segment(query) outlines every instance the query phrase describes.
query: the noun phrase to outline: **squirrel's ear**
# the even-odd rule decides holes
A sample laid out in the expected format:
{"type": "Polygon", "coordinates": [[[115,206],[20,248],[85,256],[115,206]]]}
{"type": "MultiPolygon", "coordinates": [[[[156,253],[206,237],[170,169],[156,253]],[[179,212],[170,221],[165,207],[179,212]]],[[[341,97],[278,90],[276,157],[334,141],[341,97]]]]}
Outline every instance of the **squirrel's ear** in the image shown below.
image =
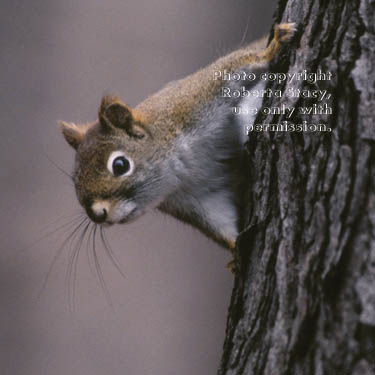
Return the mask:
{"type": "Polygon", "coordinates": [[[73,123],[68,123],[60,120],[58,124],[61,130],[64,137],[70,146],[71,146],[75,149],[77,149],[79,145],[82,141],[85,135],[91,124],[79,126],[73,123]]]}
{"type": "Polygon", "coordinates": [[[135,124],[131,109],[117,97],[105,96],[102,100],[101,105],[99,111],[99,119],[100,123],[104,128],[113,126],[114,127],[122,129],[130,136],[141,138],[145,135],[143,129],[135,124]]]}

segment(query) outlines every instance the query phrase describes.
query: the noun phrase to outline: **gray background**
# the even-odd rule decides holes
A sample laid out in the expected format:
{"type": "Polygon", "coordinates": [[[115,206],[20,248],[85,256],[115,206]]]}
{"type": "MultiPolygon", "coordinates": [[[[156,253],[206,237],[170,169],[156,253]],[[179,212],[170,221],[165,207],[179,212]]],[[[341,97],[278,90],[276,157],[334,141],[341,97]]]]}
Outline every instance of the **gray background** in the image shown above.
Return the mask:
{"type": "Polygon", "coordinates": [[[247,42],[269,31],[275,1],[180,0],[136,1],[25,1],[2,1],[0,13],[0,78],[1,90],[0,113],[0,163],[1,189],[0,212],[0,372],[7,375],[126,374],[214,374],[219,363],[233,279],[225,267],[230,258],[227,253],[194,230],[158,213],[149,214],[133,224],[108,229],[107,234],[125,273],[124,280],[106,258],[102,248],[98,248],[103,273],[113,301],[113,309],[108,303],[90,268],[85,245],[80,253],[75,286],[75,307],[71,309],[67,296],[68,287],[65,279],[70,250],[67,246],[53,268],[42,294],[38,296],[55,253],[69,233],[68,227],[61,227],[78,208],[71,183],[47,158],[70,172],[74,155],[59,133],[56,124],[59,119],[81,122],[94,120],[100,99],[104,93],[118,93],[129,105],[134,105],[169,81],[190,73],[239,45],[248,23],[247,42]],[[55,234],[39,239],[47,233],[55,230],[55,234]]]}

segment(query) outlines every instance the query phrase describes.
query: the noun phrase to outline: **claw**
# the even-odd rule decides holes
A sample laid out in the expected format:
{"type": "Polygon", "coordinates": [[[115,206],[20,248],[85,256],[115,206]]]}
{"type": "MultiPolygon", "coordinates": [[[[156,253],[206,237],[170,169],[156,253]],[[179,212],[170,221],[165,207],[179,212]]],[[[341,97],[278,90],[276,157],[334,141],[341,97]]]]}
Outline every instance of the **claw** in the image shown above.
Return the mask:
{"type": "Polygon", "coordinates": [[[274,31],[275,33],[275,39],[280,41],[283,42],[290,40],[293,36],[297,30],[297,28],[296,23],[285,23],[281,24],[275,25],[274,31]]]}
{"type": "Polygon", "coordinates": [[[235,275],[236,265],[235,261],[233,258],[231,261],[227,263],[226,268],[227,269],[234,275],[235,275]]]}

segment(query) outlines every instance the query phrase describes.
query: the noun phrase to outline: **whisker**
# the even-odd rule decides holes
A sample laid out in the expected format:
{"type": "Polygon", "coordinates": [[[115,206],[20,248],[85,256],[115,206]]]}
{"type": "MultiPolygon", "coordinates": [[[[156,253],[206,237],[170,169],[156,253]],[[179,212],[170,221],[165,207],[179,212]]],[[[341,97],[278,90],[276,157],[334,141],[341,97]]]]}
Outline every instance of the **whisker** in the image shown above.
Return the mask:
{"type": "Polygon", "coordinates": [[[245,30],[242,36],[241,40],[239,44],[240,48],[242,46],[244,42],[248,32],[249,23],[250,19],[250,15],[248,15],[246,25],[245,30]]]}
{"type": "Polygon", "coordinates": [[[78,210],[80,211],[69,215],[63,215],[54,221],[48,224],[43,228],[46,229],[49,227],[66,218],[71,218],[73,219],[67,222],[68,223],[63,224],[55,229],[47,232],[48,233],[43,234],[29,245],[25,248],[24,247],[23,251],[28,250],[32,248],[39,243],[45,239],[51,236],[61,230],[69,226],[73,223],[77,222],[81,218],[83,214],[81,210],[78,210]]]}
{"type": "Polygon", "coordinates": [[[96,278],[96,271],[94,267],[93,262],[91,255],[91,249],[90,247],[92,243],[91,240],[91,236],[93,235],[94,227],[95,229],[95,224],[94,224],[91,229],[88,236],[86,246],[86,253],[88,260],[90,271],[92,275],[96,278]]]}
{"type": "Polygon", "coordinates": [[[99,233],[101,243],[106,255],[112,264],[125,280],[125,275],[117,258],[111,247],[106,235],[104,228],[95,224],[81,211],[68,215],[64,215],[52,222],[48,226],[55,224],[67,217],[73,218],[72,219],[53,230],[49,231],[36,240],[31,246],[35,246],[37,243],[59,231],[66,230],[70,231],[55,253],[43,280],[41,288],[36,299],[40,299],[45,290],[53,270],[64,251],[68,245],[69,252],[67,268],[65,276],[65,290],[67,294],[67,299],[70,310],[74,312],[76,303],[76,291],[79,257],[82,246],[86,241],[86,250],[90,268],[102,290],[104,296],[109,306],[113,309],[113,301],[103,274],[97,247],[97,233],[99,233]]]}
{"type": "MultiPolygon", "coordinates": [[[[48,281],[54,267],[57,261],[60,257],[65,247],[68,243],[82,226],[85,222],[87,219],[87,217],[84,217],[83,219],[67,237],[60,246],[56,252],[47,272],[47,273],[44,278],[42,286],[40,291],[38,294],[37,299],[40,299],[41,296],[45,290],[48,281]]],[[[70,226],[72,226],[76,221],[76,220],[69,222],[70,226]]]]}
{"type": "Polygon", "coordinates": [[[124,279],[125,279],[125,275],[122,269],[121,268],[120,263],[116,257],[108,241],[104,230],[103,227],[100,227],[100,236],[106,254],[113,265],[124,279]]]}
{"type": "Polygon", "coordinates": [[[92,238],[93,238],[92,242],[93,246],[93,257],[96,270],[97,278],[99,282],[107,302],[113,310],[113,304],[112,299],[107,287],[101,268],[98,256],[96,249],[96,245],[95,240],[96,236],[97,226],[95,225],[94,233],[92,238]]]}
{"type": "Polygon", "coordinates": [[[51,159],[45,151],[43,151],[43,154],[52,165],[56,167],[59,171],[68,177],[71,184],[73,184],[73,176],[69,173],[66,171],[55,162],[51,159]]]}
{"type": "Polygon", "coordinates": [[[41,229],[41,230],[45,230],[46,229],[50,226],[55,224],[65,218],[77,217],[78,216],[82,216],[85,214],[81,211],[83,210],[79,208],[80,209],[75,209],[74,211],[69,214],[64,214],[57,218],[57,219],[50,222],[45,226],[42,228],[41,229]]]}
{"type": "Polygon", "coordinates": [[[71,252],[68,263],[68,267],[67,271],[66,278],[68,297],[68,302],[73,311],[75,310],[75,288],[76,274],[76,270],[80,249],[84,240],[87,231],[91,223],[87,217],[85,221],[86,225],[84,226],[82,231],[78,238],[73,247],[73,239],[71,242],[71,247],[70,245],[71,252]]]}

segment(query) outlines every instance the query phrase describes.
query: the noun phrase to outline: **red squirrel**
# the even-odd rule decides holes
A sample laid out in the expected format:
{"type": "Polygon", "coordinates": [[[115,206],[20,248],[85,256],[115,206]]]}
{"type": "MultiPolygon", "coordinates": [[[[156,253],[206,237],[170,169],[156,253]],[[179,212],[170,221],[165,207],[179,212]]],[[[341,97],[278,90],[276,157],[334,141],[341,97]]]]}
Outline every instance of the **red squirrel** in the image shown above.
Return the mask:
{"type": "MultiPolygon", "coordinates": [[[[75,165],[73,177],[78,199],[93,222],[103,225],[131,222],[150,209],[156,208],[192,225],[221,245],[233,251],[239,231],[239,191],[244,174],[238,166],[247,136],[240,124],[232,115],[233,99],[222,96],[224,81],[217,72],[235,73],[241,70],[259,75],[268,71],[268,65],[284,42],[288,41],[296,30],[293,23],[275,25],[274,36],[267,48],[265,39],[235,51],[219,59],[210,65],[184,78],[170,83],[132,109],[117,97],[106,96],[102,99],[98,114],[98,120],[86,125],[63,122],[58,123],[66,140],[76,151],[75,165]]],[[[263,89],[266,83],[258,78],[251,82],[253,88],[263,89]]],[[[251,98],[251,106],[261,108],[263,98],[251,98]]],[[[245,121],[254,121],[254,116],[245,121]]]]}

